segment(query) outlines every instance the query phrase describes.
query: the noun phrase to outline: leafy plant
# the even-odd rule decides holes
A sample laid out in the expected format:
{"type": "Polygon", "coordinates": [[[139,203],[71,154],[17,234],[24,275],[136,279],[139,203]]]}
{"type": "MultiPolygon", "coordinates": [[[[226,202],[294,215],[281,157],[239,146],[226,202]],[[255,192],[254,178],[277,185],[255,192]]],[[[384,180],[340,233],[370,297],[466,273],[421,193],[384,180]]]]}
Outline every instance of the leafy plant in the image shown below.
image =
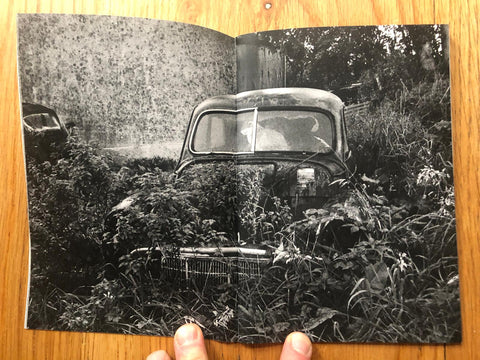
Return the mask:
{"type": "Polygon", "coordinates": [[[350,119],[347,125],[353,157],[357,167],[352,178],[339,180],[329,186],[331,197],[321,208],[307,209],[302,218],[294,217],[287,202],[276,197],[264,186],[262,170],[240,167],[232,161],[221,164],[195,164],[178,180],[171,172],[171,161],[159,158],[150,160],[125,160],[100,151],[74,137],[52,154],[47,162],[27,161],[28,172],[32,244],[32,285],[29,324],[36,327],[170,335],[180,324],[196,321],[207,336],[227,341],[282,341],[288,332],[295,330],[305,331],[315,341],[392,342],[443,342],[459,340],[460,324],[453,182],[451,156],[448,81],[437,77],[423,82],[400,84],[365,115],[350,119]],[[183,279],[181,270],[162,271],[162,256],[177,257],[180,247],[239,245],[259,246],[271,253],[271,262],[261,264],[262,274],[250,277],[239,277],[238,282],[206,281],[201,276],[183,279]],[[117,250],[116,271],[113,276],[106,270],[106,260],[101,255],[102,242],[117,250]]]}

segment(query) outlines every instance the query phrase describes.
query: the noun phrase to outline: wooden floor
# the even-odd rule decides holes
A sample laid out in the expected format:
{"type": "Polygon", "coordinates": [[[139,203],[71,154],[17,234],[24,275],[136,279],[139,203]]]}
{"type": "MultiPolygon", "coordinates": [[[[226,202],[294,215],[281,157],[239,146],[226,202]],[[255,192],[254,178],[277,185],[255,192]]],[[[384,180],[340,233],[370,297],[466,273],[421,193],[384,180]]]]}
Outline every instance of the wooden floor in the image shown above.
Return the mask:
{"type": "MultiPolygon", "coordinates": [[[[441,346],[333,344],[315,345],[314,359],[437,359],[458,360],[480,358],[480,284],[480,195],[480,146],[479,129],[480,117],[479,28],[480,0],[318,0],[154,0],[150,1],[90,0],[65,1],[61,0],[30,1],[0,0],[0,64],[0,203],[0,359],[144,359],[151,350],[163,348],[172,353],[172,338],[76,333],[24,330],[24,311],[27,288],[28,248],[27,205],[20,127],[18,91],[16,72],[16,13],[24,12],[98,14],[144,17],[173,20],[206,26],[234,36],[243,33],[291,27],[382,24],[450,23],[451,49],[451,77],[456,197],[463,326],[463,341],[461,345],[441,346]],[[264,7],[267,2],[273,4],[269,10],[264,7]]],[[[221,343],[210,341],[207,346],[212,359],[277,359],[280,352],[281,345],[253,346],[221,343]]]]}

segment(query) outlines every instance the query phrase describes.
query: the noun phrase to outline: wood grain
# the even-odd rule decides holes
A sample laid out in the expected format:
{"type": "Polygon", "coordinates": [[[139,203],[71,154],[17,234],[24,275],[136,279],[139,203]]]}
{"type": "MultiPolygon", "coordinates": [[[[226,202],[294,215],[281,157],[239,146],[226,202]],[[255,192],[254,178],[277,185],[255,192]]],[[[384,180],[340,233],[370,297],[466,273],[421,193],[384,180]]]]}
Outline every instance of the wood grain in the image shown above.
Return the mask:
{"type": "MultiPolygon", "coordinates": [[[[475,261],[480,253],[479,229],[480,225],[480,147],[478,115],[480,111],[478,96],[480,92],[479,53],[479,24],[476,16],[480,11],[479,0],[325,0],[321,1],[299,0],[229,0],[111,1],[78,0],[69,2],[61,0],[15,1],[1,0],[0,25],[1,62],[0,73],[0,112],[2,121],[0,128],[0,359],[143,359],[153,350],[163,348],[172,353],[172,342],[170,338],[23,330],[27,287],[28,250],[27,206],[20,127],[18,92],[16,73],[16,13],[23,12],[101,14],[155,18],[193,23],[215,29],[233,36],[249,32],[292,27],[405,23],[449,23],[451,40],[451,75],[455,176],[463,329],[462,345],[437,346],[395,345],[327,344],[315,345],[314,359],[475,359],[480,349],[480,275],[480,262],[475,261]],[[264,6],[269,1],[273,6],[267,11],[264,6]]],[[[281,349],[281,345],[249,346],[208,341],[208,349],[212,359],[277,359],[281,349]]]]}

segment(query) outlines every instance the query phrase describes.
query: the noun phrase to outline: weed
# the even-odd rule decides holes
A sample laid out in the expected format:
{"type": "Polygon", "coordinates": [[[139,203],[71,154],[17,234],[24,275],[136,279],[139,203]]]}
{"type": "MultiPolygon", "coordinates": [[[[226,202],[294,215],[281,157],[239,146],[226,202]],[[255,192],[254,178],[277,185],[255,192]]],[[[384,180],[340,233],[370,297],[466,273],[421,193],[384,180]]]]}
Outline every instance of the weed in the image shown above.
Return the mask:
{"type": "Polygon", "coordinates": [[[207,336],[221,340],[249,342],[282,341],[289,331],[303,331],[316,341],[393,342],[451,342],[460,339],[460,320],[454,202],[452,176],[448,90],[445,80],[437,79],[432,83],[421,83],[398,92],[396,101],[386,99],[365,116],[349,119],[350,146],[357,166],[354,176],[330,184],[331,197],[323,206],[293,215],[289,203],[271,195],[271,189],[263,187],[263,170],[242,168],[232,162],[214,165],[196,164],[176,182],[170,170],[172,162],[164,159],[120,161],[72,137],[48,162],[27,161],[28,172],[32,245],[32,288],[28,323],[31,327],[170,335],[184,322],[197,322],[207,336]],[[220,246],[239,245],[247,246],[258,246],[272,254],[271,259],[260,276],[240,278],[233,283],[208,281],[198,276],[186,281],[159,270],[158,250],[173,256],[181,246],[220,246]],[[117,253],[116,273],[109,273],[100,250],[105,239],[117,253]],[[128,196],[127,200],[113,216],[110,209],[128,196]],[[128,253],[132,246],[146,248],[142,253],[128,253]]]}

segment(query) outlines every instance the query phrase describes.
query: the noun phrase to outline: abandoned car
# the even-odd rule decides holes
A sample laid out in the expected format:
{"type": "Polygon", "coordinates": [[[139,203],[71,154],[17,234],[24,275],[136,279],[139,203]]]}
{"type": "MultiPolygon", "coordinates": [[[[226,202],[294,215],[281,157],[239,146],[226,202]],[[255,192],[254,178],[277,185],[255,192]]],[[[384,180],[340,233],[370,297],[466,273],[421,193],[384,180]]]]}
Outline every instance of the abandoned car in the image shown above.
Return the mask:
{"type": "Polygon", "coordinates": [[[259,236],[256,228],[244,221],[243,216],[250,217],[260,208],[267,217],[273,204],[288,204],[292,222],[305,218],[305,212],[310,209],[320,209],[337,196],[338,188],[330,184],[349,175],[345,163],[349,155],[346,137],[343,102],[330,92],[306,88],[277,88],[244,92],[234,95],[217,96],[203,101],[193,111],[186,134],[180,158],[175,171],[177,182],[193,189],[194,184],[209,180],[205,175],[205,169],[213,167],[217,173],[219,168],[229,172],[224,177],[224,182],[236,182],[232,189],[236,192],[235,219],[230,227],[223,227],[222,237],[230,241],[195,244],[180,242],[175,255],[167,254],[154,238],[144,243],[135,241],[135,247],[127,247],[111,234],[115,232],[116,219],[142,199],[135,193],[113,209],[107,219],[106,228],[112,230],[105,240],[109,254],[116,254],[113,258],[123,254],[148,255],[148,259],[157,258],[163,270],[175,273],[185,279],[206,275],[224,279],[229,282],[260,275],[262,266],[272,262],[276,250],[266,245],[265,234],[259,236]],[[243,193],[243,181],[265,189],[262,197],[255,189],[243,193]],[[257,183],[246,179],[253,174],[257,183]],[[243,211],[246,206],[252,207],[252,211],[243,211]]]}
{"type": "Polygon", "coordinates": [[[249,91],[234,95],[218,96],[206,100],[196,107],[192,115],[176,172],[179,177],[186,172],[196,172],[196,168],[204,164],[234,161],[239,168],[245,167],[261,169],[265,178],[264,186],[273,189],[275,195],[287,200],[297,216],[309,208],[319,208],[331,195],[329,184],[333,181],[345,177],[347,172],[345,162],[349,154],[346,138],[343,102],[336,96],[324,90],[305,88],[276,88],[270,89],[249,91]]]}
{"type": "Polygon", "coordinates": [[[42,105],[29,103],[23,103],[22,106],[23,128],[24,132],[25,147],[27,154],[34,156],[41,160],[46,160],[55,146],[63,144],[69,135],[67,126],[60,120],[55,111],[42,105]]]}

